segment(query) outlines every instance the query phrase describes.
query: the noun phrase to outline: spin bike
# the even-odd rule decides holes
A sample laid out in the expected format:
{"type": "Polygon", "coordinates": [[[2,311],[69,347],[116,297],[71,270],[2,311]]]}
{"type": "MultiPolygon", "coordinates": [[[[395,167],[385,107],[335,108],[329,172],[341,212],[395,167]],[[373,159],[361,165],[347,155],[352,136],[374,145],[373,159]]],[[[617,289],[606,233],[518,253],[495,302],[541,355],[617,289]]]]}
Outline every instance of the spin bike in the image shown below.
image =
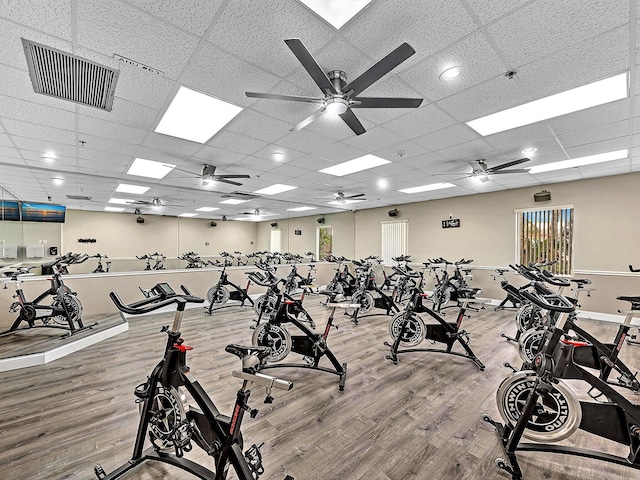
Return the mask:
{"type": "Polygon", "coordinates": [[[102,261],[103,258],[108,259],[108,256],[97,253],[98,254],[88,257],[91,258],[96,258],[98,259],[98,263],[96,268],[91,272],[94,273],[108,273],[110,270],[111,261],[106,261],[106,270],[103,266],[102,261]]]}
{"type": "Polygon", "coordinates": [[[298,288],[302,287],[303,291],[307,293],[312,293],[312,285],[315,278],[310,277],[316,268],[314,265],[310,265],[310,267],[306,277],[300,275],[297,270],[297,267],[294,263],[290,272],[286,278],[285,282],[284,287],[286,293],[291,294],[295,292],[298,288]]]}
{"type": "MultiPolygon", "coordinates": [[[[504,423],[494,421],[487,413],[481,417],[496,429],[506,458],[496,458],[496,465],[511,475],[512,480],[522,480],[523,474],[518,462],[517,451],[531,451],[566,454],[599,460],[640,470],[640,405],[630,401],[610,384],[607,377],[614,370],[620,373],[617,353],[624,342],[624,338],[615,346],[610,358],[605,356],[593,357],[593,347],[588,341],[576,340],[566,336],[575,326],[575,306],[570,299],[556,294],[548,295],[534,283],[534,291],[521,291],[522,296],[540,308],[558,314],[558,321],[546,331],[543,347],[536,357],[533,366],[534,370],[514,372],[501,383],[496,394],[497,406],[504,423]],[[555,444],[573,435],[578,429],[629,447],[629,455],[625,457],[594,450],[555,444]],[[579,380],[590,386],[589,396],[597,402],[579,400],[573,391],[564,383],[562,379],[579,380]],[[590,362],[603,363],[606,368],[596,375],[589,370],[595,366],[590,362]],[[532,440],[537,443],[521,443],[522,437],[532,440]]],[[[633,317],[640,313],[640,296],[626,297],[617,298],[631,303],[630,310],[622,312],[626,314],[624,325],[628,332],[633,317]]]]}
{"type": "Polygon", "coordinates": [[[472,297],[470,291],[465,298],[461,297],[457,299],[459,310],[455,322],[448,322],[437,312],[425,306],[422,302],[427,296],[422,289],[424,281],[423,272],[416,272],[409,275],[417,280],[410,299],[402,312],[391,319],[389,326],[389,332],[393,342],[384,342],[385,346],[389,347],[390,351],[386,358],[396,364],[398,360],[398,354],[413,352],[427,352],[444,353],[469,359],[479,370],[484,371],[485,366],[474,353],[470,346],[469,332],[460,329],[467,310],[477,310],[487,304],[489,299],[477,299],[472,297]],[[447,347],[443,349],[429,348],[406,348],[400,349],[400,347],[416,347],[425,339],[433,343],[443,343],[447,347]],[[424,320],[420,317],[419,313],[426,313],[438,322],[435,324],[425,324],[424,320]],[[464,349],[464,353],[452,351],[456,341],[464,349]]]}
{"type": "MultiPolygon", "coordinates": [[[[267,348],[229,344],[224,350],[239,357],[242,362],[242,371],[233,371],[233,376],[243,381],[242,387],[238,390],[231,418],[221,414],[186,364],[186,353],[193,348],[185,344],[180,332],[183,315],[187,303],[203,303],[204,299],[192,296],[186,286],[181,286],[183,294],[177,294],[167,283],[160,283],[151,288],[149,297],[127,305],[123,304],[115,292],[110,292],[110,297],[120,311],[134,315],[147,313],[171,304],[177,304],[172,327],[162,327],[168,337],[163,358],[156,366],[146,381],[135,388],[134,393],[140,406],[140,418],[132,458],[108,475],[98,463],[93,469],[99,480],[111,480],[119,478],[147,461],[156,461],[173,465],[203,480],[225,480],[231,465],[239,480],[256,480],[264,471],[259,447],[254,444],[243,454],[243,439],[240,428],[246,411],[253,419],[259,411],[247,405],[251,392],[248,387],[251,382],[266,389],[265,403],[272,403],[271,389],[291,390],[293,383],[257,372],[269,353],[267,348]],[[184,458],[184,453],[192,450],[194,444],[203,449],[206,454],[213,458],[214,470],[209,469],[191,460],[184,458]],[[186,404],[186,395],[183,390],[188,392],[195,405],[186,404]],[[143,451],[146,435],[152,446],[143,451]]],[[[290,475],[284,480],[294,480],[290,475]]]]}
{"type": "Polygon", "coordinates": [[[288,367],[312,369],[338,375],[339,379],[339,391],[343,391],[346,380],[347,370],[347,364],[339,362],[327,344],[327,338],[332,327],[338,329],[338,325],[333,324],[335,311],[337,307],[345,308],[358,306],[341,303],[330,303],[331,312],[322,334],[317,334],[312,331],[299,319],[301,304],[292,299],[287,299],[281,292],[277,290],[277,286],[282,280],[276,278],[268,285],[277,292],[273,314],[268,315],[268,321],[264,323],[259,323],[262,313],[258,319],[252,338],[252,344],[258,346],[265,346],[270,348],[270,352],[266,359],[268,363],[259,367],[260,370],[268,368],[288,367]],[[282,360],[291,352],[302,355],[305,363],[274,363],[282,360]],[[325,355],[331,363],[333,368],[319,366],[319,362],[325,355]],[[292,335],[286,325],[291,324],[301,331],[303,335],[292,335]]]}
{"type": "Polygon", "coordinates": [[[10,305],[9,310],[12,314],[18,312],[18,316],[9,329],[0,333],[1,336],[20,330],[25,330],[33,328],[54,328],[68,330],[59,338],[66,338],[96,326],[97,322],[90,325],[84,325],[82,318],[82,304],[75,294],[63,282],[57,266],[52,266],[54,273],[50,279],[50,287],[33,300],[28,302],[20,285],[22,281],[20,277],[26,275],[32,275],[28,272],[34,267],[20,267],[16,272],[4,272],[16,286],[16,294],[12,297],[18,299],[10,305]],[[44,305],[40,303],[48,297],[52,297],[51,305],[44,305]],[[26,327],[19,328],[24,321],[26,327]],[[41,325],[35,322],[40,321],[41,325]]]}
{"type": "MultiPolygon", "coordinates": [[[[211,315],[213,310],[221,308],[230,300],[241,302],[239,306],[245,308],[245,301],[249,302],[252,306],[255,304],[252,298],[248,295],[248,291],[251,284],[251,278],[248,280],[245,289],[228,280],[228,274],[226,271],[227,265],[225,264],[221,272],[218,282],[207,291],[207,299],[209,303],[208,307],[205,307],[208,314],[211,315]],[[234,288],[231,292],[227,286],[234,288]]],[[[228,307],[237,305],[226,305],[228,307]]],[[[244,272],[247,274],[250,272],[244,272]]]]}
{"type": "Polygon", "coordinates": [[[385,310],[385,314],[389,315],[400,312],[398,305],[394,302],[393,295],[389,296],[378,287],[375,280],[375,274],[372,269],[372,264],[363,260],[359,262],[355,260],[351,262],[358,267],[357,288],[353,293],[351,299],[352,303],[358,305],[351,315],[351,320],[357,325],[358,319],[363,317],[378,314],[368,314],[374,308],[385,310]],[[374,297],[373,293],[377,294],[374,297]]]}

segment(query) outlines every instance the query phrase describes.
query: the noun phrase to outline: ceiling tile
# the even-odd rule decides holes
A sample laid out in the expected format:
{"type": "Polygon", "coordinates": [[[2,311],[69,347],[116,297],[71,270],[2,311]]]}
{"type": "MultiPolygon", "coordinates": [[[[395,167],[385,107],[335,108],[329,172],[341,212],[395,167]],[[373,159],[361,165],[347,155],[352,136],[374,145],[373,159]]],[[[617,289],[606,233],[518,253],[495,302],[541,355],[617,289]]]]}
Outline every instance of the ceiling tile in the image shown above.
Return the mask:
{"type": "Polygon", "coordinates": [[[155,110],[159,110],[169,103],[177,89],[175,81],[158,74],[122,62],[118,62],[119,75],[115,92],[115,97],[135,103],[140,104],[155,110]]]}
{"type": "Polygon", "coordinates": [[[85,0],[77,4],[77,41],[85,47],[95,50],[109,56],[120,55],[163,72],[166,77],[176,79],[186,65],[198,42],[198,38],[127,5],[115,0],[85,0]]]}
{"type": "Polygon", "coordinates": [[[152,0],[126,0],[130,3],[149,12],[162,18],[167,21],[196,35],[202,36],[215,16],[224,0],[192,0],[164,1],[160,2],[152,0]]]}
{"type": "Polygon", "coordinates": [[[4,161],[10,158],[16,159],[20,159],[20,155],[17,149],[12,146],[8,146],[0,145],[0,158],[3,162],[4,161]]]}
{"type": "Polygon", "coordinates": [[[383,127],[373,127],[363,134],[358,136],[354,135],[344,140],[344,143],[352,146],[364,151],[373,151],[382,149],[398,143],[406,139],[406,137],[393,131],[383,127]]]}
{"type": "Polygon", "coordinates": [[[384,127],[397,133],[403,137],[408,139],[412,139],[420,137],[429,132],[439,130],[457,122],[440,108],[434,104],[430,104],[421,107],[397,119],[386,123],[384,127]]]}
{"type": "Polygon", "coordinates": [[[12,119],[4,118],[2,122],[7,133],[12,136],[12,139],[19,148],[24,148],[20,146],[25,144],[16,137],[23,137],[26,139],[37,139],[41,141],[59,143],[76,146],[76,135],[74,131],[60,129],[47,126],[30,123],[12,119]]]}
{"type": "Polygon", "coordinates": [[[332,39],[334,30],[322,22],[318,22],[315,16],[299,3],[285,0],[261,0],[257,2],[236,1],[229,3],[222,13],[210,35],[209,40],[224,50],[273,73],[283,76],[299,67],[299,63],[284,42],[284,39],[300,38],[312,54],[332,39]]]}
{"type": "Polygon", "coordinates": [[[306,153],[311,153],[316,152],[335,143],[334,139],[322,136],[305,129],[303,129],[296,132],[292,132],[278,140],[278,144],[286,147],[306,153]]]}
{"type": "Polygon", "coordinates": [[[134,155],[139,145],[125,143],[117,140],[85,134],[79,135],[79,140],[86,142],[85,147],[95,150],[100,150],[105,152],[114,153],[122,155],[134,155]]]}
{"type": "MultiPolygon", "coordinates": [[[[366,155],[368,152],[341,142],[337,142],[326,148],[316,151],[313,155],[328,160],[334,164],[343,162],[357,158],[366,155]]],[[[321,168],[314,168],[314,170],[318,170],[321,168]]]]}
{"type": "Polygon", "coordinates": [[[148,131],[140,129],[132,127],[105,121],[97,118],[83,115],[78,115],[78,130],[80,134],[87,134],[95,136],[102,135],[109,138],[122,141],[127,143],[140,144],[148,131]]]}
{"type": "Polygon", "coordinates": [[[455,124],[445,128],[414,139],[414,142],[429,150],[434,151],[442,149],[478,138],[478,134],[466,125],[460,124],[455,124]]]}
{"type": "Polygon", "coordinates": [[[559,136],[558,139],[565,148],[580,146],[587,146],[596,142],[600,142],[609,139],[623,137],[628,142],[629,131],[630,125],[628,120],[624,120],[617,122],[611,123],[559,136]]]}
{"type": "Polygon", "coordinates": [[[467,37],[408,69],[402,73],[401,77],[410,85],[432,101],[439,100],[504,73],[506,69],[499,57],[481,32],[474,32],[467,37]],[[462,67],[461,74],[456,78],[449,80],[444,80],[439,77],[444,70],[456,65],[462,67]]]}
{"type": "Polygon", "coordinates": [[[484,137],[485,141],[492,146],[499,150],[515,148],[536,147],[540,149],[538,143],[544,143],[548,147],[553,143],[557,149],[559,146],[553,136],[553,132],[549,127],[548,122],[537,122],[535,123],[511,129],[484,137]]]}
{"type": "Polygon", "coordinates": [[[453,2],[446,0],[431,0],[426,8],[423,0],[390,0],[383,2],[376,2],[363,12],[357,21],[346,26],[342,31],[345,38],[361,50],[367,53],[377,62],[402,43],[407,42],[416,50],[416,54],[397,68],[399,72],[413,63],[443,48],[450,43],[474,31],[478,28],[460,2],[453,2]]]}
{"type": "Polygon", "coordinates": [[[249,155],[263,148],[267,143],[263,141],[243,135],[237,134],[233,132],[224,130],[217,133],[212,139],[207,142],[207,145],[218,148],[232,150],[249,155]]]}
{"type": "Polygon", "coordinates": [[[245,108],[242,112],[233,119],[227,126],[228,130],[262,140],[268,142],[274,142],[289,133],[290,124],[264,114],[250,108],[245,108]]]}
{"type": "Polygon", "coordinates": [[[618,101],[605,104],[551,119],[547,121],[556,135],[560,135],[593,127],[628,119],[630,110],[630,99],[623,99],[618,101]]]}
{"type": "Polygon", "coordinates": [[[143,147],[164,151],[173,155],[184,158],[192,155],[201,149],[202,145],[198,143],[171,136],[153,132],[148,132],[142,144],[143,147]]]}
{"type": "Polygon", "coordinates": [[[246,154],[229,150],[213,147],[209,145],[203,145],[201,149],[196,152],[189,160],[204,164],[205,163],[218,166],[234,164],[246,158],[246,154]]]}
{"type": "Polygon", "coordinates": [[[529,0],[467,0],[470,6],[483,24],[488,23],[504,15],[529,2],[529,0]]]}
{"type": "Polygon", "coordinates": [[[3,118],[10,118],[26,122],[44,124],[42,125],[73,131],[75,130],[75,114],[69,111],[53,108],[35,103],[5,96],[0,96],[0,109],[3,118]]]}
{"type": "Polygon", "coordinates": [[[119,98],[116,96],[113,103],[113,109],[109,112],[95,108],[82,105],[77,105],[78,113],[80,114],[94,117],[111,122],[147,130],[153,129],[160,118],[158,110],[153,109],[130,101],[119,98]]]}
{"type": "Polygon", "coordinates": [[[476,139],[465,143],[439,150],[435,152],[446,160],[459,160],[479,158],[483,158],[494,150],[482,139],[476,139]]]}
{"type": "Polygon", "coordinates": [[[588,2],[581,0],[566,0],[560,3],[554,0],[538,0],[518,10],[487,27],[488,32],[494,39],[498,47],[514,68],[518,67],[548,55],[556,50],[571,46],[621,25],[628,23],[629,8],[626,2],[612,2],[608,0],[592,0],[588,2]]]}

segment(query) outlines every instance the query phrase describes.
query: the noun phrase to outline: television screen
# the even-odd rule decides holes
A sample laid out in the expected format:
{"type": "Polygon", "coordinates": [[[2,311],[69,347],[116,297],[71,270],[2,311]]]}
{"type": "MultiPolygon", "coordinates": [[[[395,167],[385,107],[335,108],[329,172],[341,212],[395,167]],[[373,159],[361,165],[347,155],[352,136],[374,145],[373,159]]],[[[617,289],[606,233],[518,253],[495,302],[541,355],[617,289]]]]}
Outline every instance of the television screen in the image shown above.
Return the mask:
{"type": "Polygon", "coordinates": [[[7,220],[20,221],[20,213],[19,206],[18,202],[10,201],[0,201],[0,220],[7,220]]]}
{"type": "Polygon", "coordinates": [[[22,219],[24,221],[41,222],[51,222],[64,223],[65,219],[66,207],[61,205],[44,204],[40,204],[23,202],[21,205],[22,219]]]}

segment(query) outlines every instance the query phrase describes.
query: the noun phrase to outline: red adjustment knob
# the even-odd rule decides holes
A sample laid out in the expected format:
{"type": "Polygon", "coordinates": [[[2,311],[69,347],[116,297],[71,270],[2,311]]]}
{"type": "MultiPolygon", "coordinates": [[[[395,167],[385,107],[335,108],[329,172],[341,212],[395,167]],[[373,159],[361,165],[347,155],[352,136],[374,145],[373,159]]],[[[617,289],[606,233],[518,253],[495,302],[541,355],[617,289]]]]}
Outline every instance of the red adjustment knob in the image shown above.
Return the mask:
{"type": "Polygon", "coordinates": [[[173,346],[183,353],[189,350],[193,350],[193,347],[182,344],[175,343],[173,346]]]}
{"type": "Polygon", "coordinates": [[[285,300],[283,303],[286,305],[291,305],[295,303],[295,301],[289,300],[285,300]]]}

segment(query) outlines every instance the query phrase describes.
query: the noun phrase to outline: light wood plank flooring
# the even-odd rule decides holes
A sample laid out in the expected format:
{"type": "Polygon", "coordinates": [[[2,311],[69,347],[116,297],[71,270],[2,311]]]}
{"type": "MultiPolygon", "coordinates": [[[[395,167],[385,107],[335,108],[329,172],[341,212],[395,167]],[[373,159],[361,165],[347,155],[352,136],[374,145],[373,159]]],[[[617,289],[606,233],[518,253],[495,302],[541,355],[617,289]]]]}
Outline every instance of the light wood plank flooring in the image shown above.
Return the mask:
{"type": "MultiPolygon", "coordinates": [[[[254,389],[252,406],[261,410],[256,419],[247,418],[242,428],[247,444],[263,442],[264,479],[282,479],[287,473],[300,480],[508,479],[492,462],[501,453],[493,428],[480,419],[484,411],[496,418],[495,393],[500,381],[510,372],[501,365],[506,361],[518,362],[517,348],[500,337],[501,332],[514,333],[513,312],[488,309],[465,320],[464,328],[472,333],[472,348],[487,367],[483,373],[464,358],[436,353],[412,353],[400,355],[397,366],[385,359],[389,316],[363,317],[356,326],[340,314],[327,342],[340,361],[349,363],[345,392],[338,392],[337,376],[309,370],[276,368],[268,372],[295,382],[291,392],[276,391],[274,404],[262,405],[263,394],[254,389]]],[[[159,329],[172,321],[166,316],[133,317],[129,331],[44,366],[0,373],[0,480],[91,479],[96,462],[110,471],[130,458],[139,412],[132,393],[161,357],[166,337],[159,329]]],[[[239,382],[230,372],[239,366],[238,358],[223,351],[226,343],[250,343],[252,312],[234,308],[223,309],[209,316],[199,309],[186,312],[182,334],[194,348],[189,357],[190,366],[222,412],[229,413],[239,382]]],[[[541,453],[521,453],[520,460],[526,479],[567,480],[613,480],[639,478],[639,471],[581,458],[541,453]]],[[[190,479],[194,477],[166,465],[148,463],[125,478],[130,479],[190,479]]],[[[313,295],[304,301],[322,331],[328,312],[313,295]]],[[[613,338],[616,326],[584,321],[607,338],[613,338]]],[[[580,433],[573,437],[581,446],[599,446],[598,438],[580,433]]],[[[626,346],[623,357],[637,366],[640,348],[626,346]]],[[[188,455],[211,467],[209,459],[195,450],[188,455]]],[[[287,361],[299,361],[300,355],[291,353],[287,361]]],[[[624,449],[608,446],[612,452],[624,453],[624,449]]]]}

